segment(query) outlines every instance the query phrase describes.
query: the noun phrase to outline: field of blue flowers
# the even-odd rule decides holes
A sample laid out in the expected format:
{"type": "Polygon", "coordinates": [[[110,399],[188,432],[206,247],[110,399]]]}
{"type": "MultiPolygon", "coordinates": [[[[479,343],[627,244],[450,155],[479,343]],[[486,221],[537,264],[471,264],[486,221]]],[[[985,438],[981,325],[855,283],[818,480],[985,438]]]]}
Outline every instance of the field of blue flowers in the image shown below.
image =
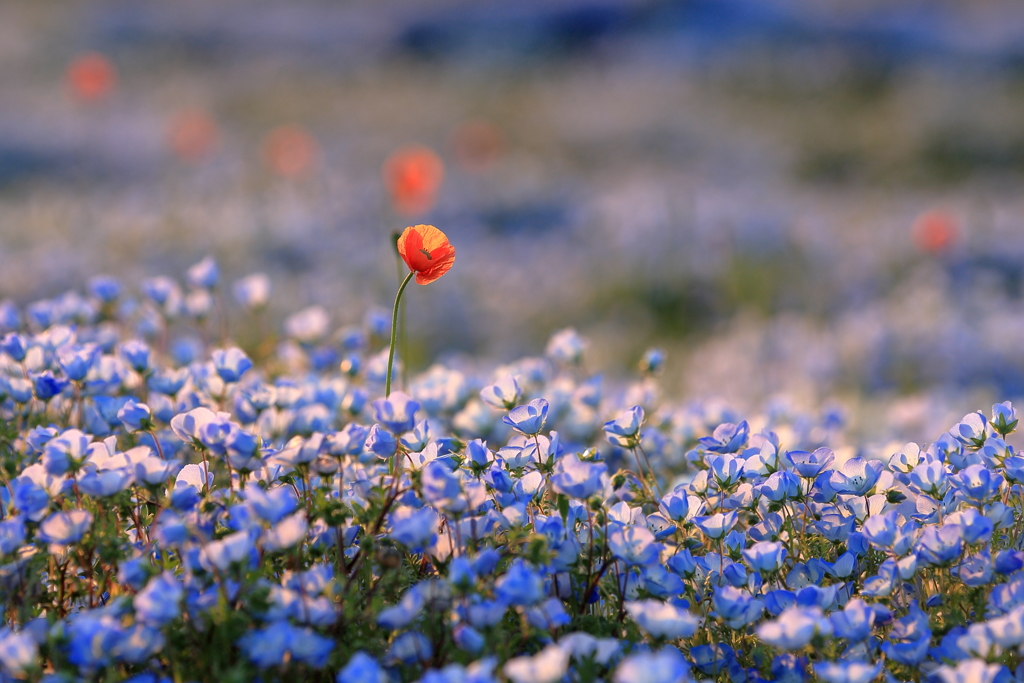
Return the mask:
{"type": "Polygon", "coordinates": [[[290,316],[281,337],[246,351],[232,344],[229,319],[259,325],[273,284],[260,272],[226,284],[213,258],[190,267],[183,280],[151,277],[132,292],[111,276],[93,277],[85,288],[23,307],[3,304],[0,365],[2,489],[0,679],[43,681],[206,681],[291,680],[551,683],[608,680],[618,683],[785,680],[982,682],[1019,680],[1024,630],[1024,554],[1019,545],[1024,506],[1024,461],[1004,439],[1018,427],[1017,412],[1008,401],[968,415],[930,443],[908,443],[896,452],[837,453],[830,446],[843,427],[836,413],[743,416],[664,400],[658,379],[666,358],[658,348],[645,352],[628,384],[606,384],[587,362],[587,341],[570,328],[554,334],[542,353],[495,368],[441,363],[405,378],[399,346],[393,390],[386,396],[389,323],[377,315],[330,338],[316,310],[290,316]]]}
{"type": "Polygon", "coordinates": [[[3,0],[0,16],[0,683],[151,683],[311,681],[334,683],[881,683],[1024,683],[1024,429],[1017,429],[1024,384],[1024,10],[1016,0],[965,3],[792,0],[444,0],[49,3],[3,0]]]}

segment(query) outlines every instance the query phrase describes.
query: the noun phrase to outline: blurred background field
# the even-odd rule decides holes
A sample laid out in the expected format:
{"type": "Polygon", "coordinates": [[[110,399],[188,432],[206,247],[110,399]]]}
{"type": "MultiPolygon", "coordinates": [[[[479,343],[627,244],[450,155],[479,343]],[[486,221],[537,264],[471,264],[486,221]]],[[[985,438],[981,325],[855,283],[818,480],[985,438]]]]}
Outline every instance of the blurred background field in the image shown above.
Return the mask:
{"type": "Polygon", "coordinates": [[[397,282],[389,234],[413,223],[432,223],[447,232],[459,253],[448,276],[407,296],[411,365],[422,370],[436,358],[510,359],[540,352],[551,332],[572,325],[591,340],[588,363],[615,377],[629,372],[648,345],[667,349],[666,391],[679,401],[721,398],[739,407],[841,405],[871,437],[929,439],[967,412],[1024,394],[1024,5],[1007,1],[913,2],[790,0],[656,0],[465,2],[439,0],[222,2],[93,1],[77,3],[6,0],[0,6],[0,295],[21,304],[83,286],[92,274],[113,273],[131,287],[152,274],[176,276],[207,253],[216,257],[228,282],[258,270],[272,276],[272,319],[318,303],[330,313],[332,329],[358,323],[372,307],[389,308],[397,282]]]}

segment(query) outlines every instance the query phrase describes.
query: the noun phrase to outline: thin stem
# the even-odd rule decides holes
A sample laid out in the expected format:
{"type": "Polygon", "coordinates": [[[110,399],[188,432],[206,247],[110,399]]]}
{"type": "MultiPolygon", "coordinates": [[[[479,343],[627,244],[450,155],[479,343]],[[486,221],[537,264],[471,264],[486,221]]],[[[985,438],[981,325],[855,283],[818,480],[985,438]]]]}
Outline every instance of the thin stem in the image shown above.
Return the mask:
{"type": "Polygon", "coordinates": [[[402,283],[397,293],[393,312],[389,354],[386,379],[385,398],[389,397],[390,393],[393,363],[396,343],[396,338],[399,307],[402,295],[406,287],[409,283],[416,272],[411,270],[402,283]]]}

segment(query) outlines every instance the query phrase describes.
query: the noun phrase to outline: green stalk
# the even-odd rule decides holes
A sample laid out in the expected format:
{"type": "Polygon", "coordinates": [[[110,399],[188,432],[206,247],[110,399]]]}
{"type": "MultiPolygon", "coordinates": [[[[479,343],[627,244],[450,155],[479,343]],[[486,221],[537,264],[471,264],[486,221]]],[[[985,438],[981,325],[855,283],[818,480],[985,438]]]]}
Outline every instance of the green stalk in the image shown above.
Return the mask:
{"type": "Polygon", "coordinates": [[[402,283],[397,293],[393,311],[389,354],[386,379],[385,398],[389,397],[390,393],[392,373],[396,341],[399,308],[402,295],[405,289],[415,274],[415,271],[410,271],[402,283]]]}

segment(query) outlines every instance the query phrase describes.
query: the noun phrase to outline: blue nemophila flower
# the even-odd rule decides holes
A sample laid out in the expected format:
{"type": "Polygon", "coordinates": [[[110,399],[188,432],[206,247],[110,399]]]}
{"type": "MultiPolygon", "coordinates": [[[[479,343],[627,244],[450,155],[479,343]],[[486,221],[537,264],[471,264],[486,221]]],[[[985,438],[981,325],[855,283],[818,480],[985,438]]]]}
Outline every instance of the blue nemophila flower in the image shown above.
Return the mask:
{"type": "Polygon", "coordinates": [[[413,622],[423,610],[425,602],[420,592],[414,587],[404,593],[398,604],[384,609],[377,614],[377,624],[386,629],[393,630],[404,628],[413,622]]]}
{"type": "Polygon", "coordinates": [[[33,385],[31,381],[24,378],[13,377],[0,379],[2,392],[7,394],[15,403],[22,405],[26,404],[33,399],[33,385]]]}
{"type": "Polygon", "coordinates": [[[918,465],[911,471],[909,486],[936,499],[942,499],[949,485],[949,470],[945,464],[937,460],[931,460],[918,465]]]}
{"type": "Polygon", "coordinates": [[[0,350],[16,362],[20,363],[25,359],[28,347],[27,341],[22,335],[12,332],[5,335],[0,342],[0,350]]]}
{"type": "Polygon", "coordinates": [[[440,522],[437,512],[431,508],[425,507],[418,510],[408,507],[400,507],[390,514],[390,523],[391,529],[389,536],[396,542],[405,546],[414,552],[419,552],[434,543],[440,522]]]}
{"type": "Polygon", "coordinates": [[[687,683],[692,680],[690,673],[690,665],[677,648],[667,646],[656,652],[638,652],[625,657],[616,669],[613,675],[613,683],[687,683]]]}
{"type": "Polygon", "coordinates": [[[466,444],[465,451],[469,461],[473,465],[480,468],[486,467],[494,458],[494,453],[487,447],[486,442],[480,439],[474,439],[466,444]]]}
{"type": "Polygon", "coordinates": [[[397,439],[389,432],[378,424],[374,424],[370,429],[365,439],[365,448],[369,451],[381,458],[385,459],[394,455],[397,449],[398,445],[397,439]]]}
{"type": "Polygon", "coordinates": [[[715,428],[712,436],[699,439],[699,443],[708,451],[716,453],[735,453],[742,449],[747,442],[749,435],[749,424],[744,421],[738,424],[724,423],[715,428]]]}
{"type": "Polygon", "coordinates": [[[690,655],[696,668],[703,673],[714,676],[730,667],[737,660],[734,650],[725,643],[718,643],[713,645],[703,645],[690,648],[690,655]]]}
{"type": "Polygon", "coordinates": [[[53,513],[40,524],[37,533],[37,538],[45,543],[49,544],[50,554],[59,554],[65,551],[67,547],[79,542],[90,528],[94,519],[93,514],[85,510],[75,509],[70,511],[53,513]]]}
{"type": "Polygon", "coordinates": [[[93,497],[107,497],[112,496],[126,489],[132,482],[132,473],[126,469],[118,469],[96,470],[90,466],[78,476],[77,487],[81,493],[93,497]]]}
{"type": "Polygon", "coordinates": [[[361,650],[356,652],[339,672],[336,679],[336,683],[386,683],[390,680],[385,669],[381,666],[377,660],[365,652],[361,650]]]}
{"type": "Polygon", "coordinates": [[[16,551],[24,543],[26,536],[25,519],[19,515],[0,521],[0,556],[8,555],[16,551]]]}
{"type": "Polygon", "coordinates": [[[262,545],[265,550],[273,552],[292,548],[302,543],[305,539],[309,530],[309,525],[306,519],[306,510],[301,510],[277,523],[263,533],[262,538],[262,545]]]}
{"type": "Polygon", "coordinates": [[[303,663],[317,669],[324,667],[334,646],[333,641],[318,634],[310,628],[296,627],[282,621],[275,621],[267,626],[249,632],[239,640],[238,645],[259,668],[268,668],[285,664],[289,659],[303,663]]]}
{"type": "Polygon", "coordinates": [[[725,490],[729,489],[743,477],[743,473],[744,459],[730,454],[707,457],[710,476],[718,483],[719,487],[725,490]]]}
{"type": "Polygon", "coordinates": [[[829,616],[835,637],[855,643],[865,640],[870,636],[877,614],[874,608],[859,598],[854,598],[848,602],[842,611],[835,612],[829,616]]]}
{"type": "Polygon", "coordinates": [[[734,527],[737,522],[738,518],[737,512],[733,511],[726,513],[720,512],[710,516],[693,517],[692,521],[701,531],[705,535],[711,539],[718,539],[723,537],[734,527]]]}
{"type": "Polygon", "coordinates": [[[48,402],[53,398],[58,395],[68,386],[69,382],[63,379],[55,377],[49,369],[39,373],[30,374],[33,392],[36,398],[44,402],[48,402]]]}
{"type": "Polygon", "coordinates": [[[625,411],[613,420],[604,423],[603,430],[609,442],[613,445],[623,448],[635,448],[640,442],[640,432],[645,416],[643,408],[638,405],[625,411]]]}
{"type": "Polygon", "coordinates": [[[93,673],[110,662],[116,646],[123,634],[120,620],[109,610],[95,609],[77,613],[69,622],[67,627],[68,645],[68,661],[84,673],[93,673]]]}
{"type": "Polygon", "coordinates": [[[212,359],[216,373],[224,382],[231,383],[238,382],[241,378],[253,365],[248,356],[239,347],[231,347],[227,349],[217,349],[212,352],[212,359]]]}
{"type": "Polygon", "coordinates": [[[825,617],[820,607],[804,607],[794,606],[786,609],[773,621],[765,622],[758,627],[756,632],[759,638],[767,644],[786,650],[798,650],[808,644],[815,635],[831,635],[832,629],[830,621],[825,617]]]}
{"type": "Polygon", "coordinates": [[[525,405],[514,408],[503,418],[503,422],[525,435],[530,436],[537,435],[543,428],[547,417],[549,406],[548,401],[542,398],[537,398],[525,405]]]}
{"type": "Polygon", "coordinates": [[[990,422],[992,426],[1000,435],[1005,436],[1015,430],[1018,423],[1018,416],[1016,410],[1009,400],[992,406],[992,417],[990,422]]]}
{"type": "Polygon", "coordinates": [[[245,308],[252,310],[257,310],[265,307],[269,300],[271,289],[271,279],[264,273],[259,272],[251,274],[238,280],[233,284],[232,291],[236,301],[245,308]]]}
{"type": "Polygon", "coordinates": [[[971,447],[980,447],[984,444],[988,422],[983,413],[979,412],[967,414],[956,426],[949,430],[949,434],[963,445],[971,447]]]}
{"type": "Polygon", "coordinates": [[[715,587],[712,603],[716,614],[732,629],[739,629],[760,619],[765,609],[764,602],[754,598],[747,592],[731,586],[715,587]]]}
{"type": "Polygon", "coordinates": [[[762,541],[755,544],[748,549],[742,550],[742,556],[749,566],[755,571],[762,572],[773,572],[778,571],[782,568],[787,552],[782,543],[762,541]]]}
{"type": "Polygon", "coordinates": [[[743,462],[743,476],[747,479],[755,479],[768,476],[779,469],[778,451],[776,445],[766,439],[759,448],[749,448],[744,450],[741,455],[745,458],[743,462]]]}
{"type": "Polygon", "coordinates": [[[666,638],[671,639],[692,637],[701,623],[701,619],[687,610],[668,603],[657,600],[642,600],[626,603],[626,609],[632,619],[647,633],[656,638],[666,638]]]}
{"type": "Polygon", "coordinates": [[[685,487],[681,486],[664,495],[659,502],[659,510],[664,517],[680,525],[687,520],[690,510],[688,493],[685,487]]]}
{"type": "Polygon", "coordinates": [[[276,524],[297,509],[298,502],[293,489],[289,486],[276,486],[265,490],[256,485],[246,487],[244,494],[247,504],[261,519],[270,524],[276,524]]]}
{"type": "Polygon", "coordinates": [[[999,494],[1002,485],[1004,480],[1001,474],[992,471],[980,464],[975,464],[969,466],[950,478],[950,483],[963,498],[967,499],[971,504],[980,505],[984,504],[999,494]]]}
{"type": "Polygon", "coordinates": [[[1024,567],[1024,552],[1007,549],[998,553],[995,558],[993,564],[994,570],[1003,575],[1008,575],[1013,573],[1024,567]]]}
{"type": "Polygon", "coordinates": [[[657,374],[662,370],[666,359],[665,351],[659,348],[653,347],[646,350],[639,363],[640,372],[648,374],[657,374]]]}
{"type": "Polygon", "coordinates": [[[882,645],[887,657],[910,666],[917,666],[927,655],[932,635],[929,625],[928,616],[913,602],[907,615],[895,621],[889,633],[889,640],[882,645]]]}
{"type": "Polygon", "coordinates": [[[152,428],[151,411],[147,404],[128,399],[117,413],[117,417],[129,432],[147,431],[152,428]]]}
{"type": "Polygon", "coordinates": [[[81,346],[67,345],[57,351],[57,363],[66,378],[75,382],[81,382],[92,368],[100,352],[99,348],[92,344],[86,344],[81,346]]]}
{"type": "Polygon", "coordinates": [[[608,482],[608,474],[607,465],[602,462],[595,462],[581,461],[575,453],[569,453],[556,461],[553,473],[550,478],[552,488],[557,492],[583,501],[604,490],[608,482]]]}
{"type": "Polygon", "coordinates": [[[508,570],[495,583],[497,597],[507,605],[528,606],[535,604],[544,598],[544,587],[543,580],[537,571],[528,566],[523,560],[517,559],[510,565],[508,570]]]}
{"type": "Polygon", "coordinates": [[[511,375],[504,375],[494,383],[483,388],[479,393],[480,398],[490,406],[508,411],[514,408],[522,395],[522,391],[515,377],[511,375]]]}
{"type": "Polygon", "coordinates": [[[882,663],[878,662],[873,665],[865,662],[857,661],[841,661],[839,662],[820,662],[813,665],[815,675],[828,683],[869,683],[877,678],[882,668],[882,663]]]}
{"type": "Polygon", "coordinates": [[[200,261],[189,267],[186,273],[186,281],[192,287],[196,288],[211,289],[217,286],[219,279],[219,269],[217,263],[212,256],[206,256],[200,261]]]}
{"type": "Polygon", "coordinates": [[[608,544],[613,556],[632,566],[640,566],[648,564],[657,560],[663,548],[662,544],[656,542],[653,533],[644,527],[629,525],[616,525],[608,531],[608,544]]]}
{"type": "Polygon", "coordinates": [[[576,364],[580,362],[587,346],[587,342],[577,334],[576,330],[572,328],[566,328],[555,333],[548,342],[545,353],[548,357],[558,362],[569,364],[576,364]]]}
{"type": "Polygon", "coordinates": [[[59,475],[71,470],[77,470],[81,465],[88,454],[88,450],[91,439],[88,435],[76,429],[69,429],[47,442],[43,450],[42,463],[48,474],[59,475]]]}
{"type": "Polygon", "coordinates": [[[812,479],[816,477],[834,461],[834,454],[831,449],[823,447],[811,452],[796,450],[786,452],[785,458],[801,477],[812,479]]]}
{"type": "Polygon", "coordinates": [[[555,598],[550,598],[524,611],[528,621],[534,628],[552,631],[570,623],[572,619],[566,610],[562,600],[555,598]]]}
{"type": "Polygon", "coordinates": [[[144,623],[158,628],[164,626],[178,617],[181,613],[180,604],[184,591],[179,581],[171,572],[165,571],[151,578],[144,589],[137,593],[133,599],[136,617],[144,623]]]}
{"type": "Polygon", "coordinates": [[[685,592],[686,587],[684,582],[678,575],[671,573],[667,567],[657,563],[652,563],[641,568],[641,577],[644,589],[653,596],[665,599],[671,598],[685,592]]]}
{"type": "Polygon", "coordinates": [[[39,666],[39,658],[38,645],[31,633],[24,631],[14,632],[5,628],[0,631],[0,668],[6,675],[16,679],[27,678],[29,671],[39,666]]]}
{"type": "Polygon", "coordinates": [[[986,585],[991,581],[994,569],[990,555],[986,550],[963,558],[961,563],[950,571],[961,580],[967,587],[978,587],[986,585]]]}
{"type": "Polygon", "coordinates": [[[460,511],[466,507],[466,501],[461,498],[462,489],[460,479],[444,461],[435,460],[426,464],[421,471],[421,484],[423,497],[426,502],[436,507],[452,511],[460,511]]]}
{"type": "Polygon", "coordinates": [[[912,442],[908,442],[901,451],[891,456],[889,460],[889,466],[891,470],[904,474],[908,473],[920,464],[925,454],[921,450],[918,444],[912,442]]]}
{"type": "Polygon", "coordinates": [[[984,659],[966,659],[957,663],[956,668],[945,665],[941,666],[935,670],[934,677],[942,683],[1007,683],[1013,679],[1009,671],[1005,666],[998,664],[988,664],[984,659]]]}
{"type": "Polygon", "coordinates": [[[869,492],[876,484],[884,468],[883,462],[877,461],[869,461],[859,457],[855,457],[848,460],[837,470],[833,470],[829,479],[829,484],[836,493],[861,496],[869,492]]]}
{"type": "Polygon", "coordinates": [[[768,477],[757,489],[761,496],[772,502],[780,502],[800,498],[802,491],[800,478],[792,472],[784,470],[775,472],[768,477]]]}
{"type": "Polygon", "coordinates": [[[388,398],[380,399],[373,401],[374,419],[385,427],[393,434],[398,435],[412,430],[416,423],[415,415],[420,408],[420,403],[401,391],[394,391],[388,398]]]}
{"type": "Polygon", "coordinates": [[[392,641],[385,656],[385,662],[390,666],[398,664],[410,665],[415,663],[424,664],[430,660],[433,655],[433,648],[430,641],[421,633],[414,631],[409,631],[401,634],[392,641]]]}
{"type": "Polygon", "coordinates": [[[215,570],[224,571],[235,565],[249,562],[255,549],[252,537],[248,532],[243,530],[228,535],[219,540],[213,541],[203,546],[200,555],[200,564],[209,571],[215,570]]]}
{"type": "Polygon", "coordinates": [[[555,683],[564,677],[568,668],[569,660],[569,654],[556,644],[550,644],[535,655],[515,657],[507,661],[501,671],[514,683],[555,683]]]}

